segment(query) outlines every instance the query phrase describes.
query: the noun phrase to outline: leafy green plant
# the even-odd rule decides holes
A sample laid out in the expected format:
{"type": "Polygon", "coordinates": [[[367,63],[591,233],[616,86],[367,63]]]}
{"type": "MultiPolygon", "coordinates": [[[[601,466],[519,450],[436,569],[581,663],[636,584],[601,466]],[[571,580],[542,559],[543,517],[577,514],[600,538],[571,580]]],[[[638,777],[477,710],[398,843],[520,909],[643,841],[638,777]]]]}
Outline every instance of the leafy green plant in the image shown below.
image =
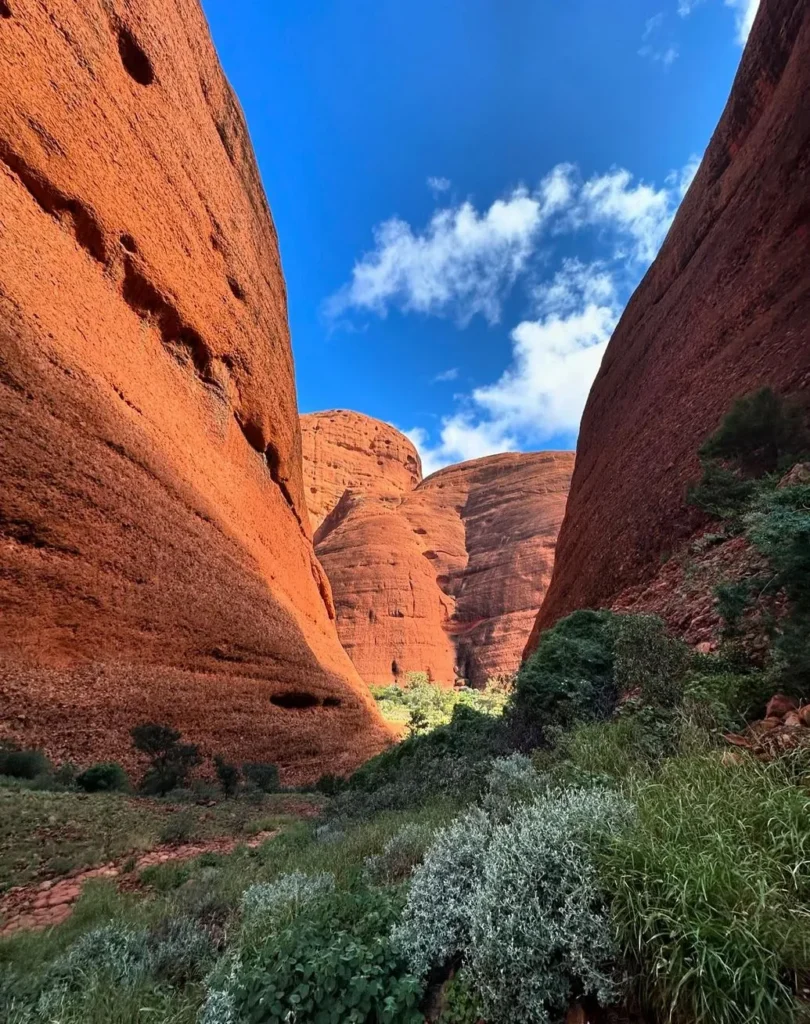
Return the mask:
{"type": "Polygon", "coordinates": [[[241,775],[238,767],[234,764],[227,761],[220,755],[216,755],[214,759],[215,770],[224,794],[227,797],[235,796],[238,791],[241,775]]]}
{"type": "Polygon", "coordinates": [[[21,749],[12,744],[7,743],[0,746],[0,774],[19,779],[32,780],[38,776],[50,773],[52,767],[50,762],[41,750],[35,749],[21,749]]]}
{"type": "Polygon", "coordinates": [[[129,790],[130,786],[128,777],[122,766],[116,762],[109,762],[92,765],[76,777],[76,786],[88,793],[113,791],[122,792],[129,790]]]}
{"type": "Polygon", "coordinates": [[[810,961],[810,833],[807,829],[810,799],[806,791],[786,782],[779,766],[764,767],[752,761],[726,767],[718,755],[676,758],[664,763],[658,776],[648,779],[636,789],[638,812],[633,826],[596,850],[626,958],[634,965],[641,994],[664,1018],[715,1024],[749,1024],[753,1021],[795,1022],[794,980],[810,961]]]}
{"type": "Polygon", "coordinates": [[[277,792],[280,787],[278,766],[268,763],[248,762],[242,765],[242,773],[247,783],[260,792],[269,793],[277,792]]]}
{"type": "Polygon", "coordinates": [[[397,893],[377,889],[335,892],[302,904],[292,920],[252,947],[243,950],[227,984],[211,995],[221,1003],[233,1006],[236,1019],[245,1024],[282,1024],[293,1019],[300,1022],[334,1021],[361,1024],[418,1024],[423,1020],[417,1009],[422,987],[392,947],[388,935],[401,907],[397,893]]]}
{"type": "Polygon", "coordinates": [[[615,644],[615,680],[621,693],[636,693],[644,703],[665,707],[674,707],[681,702],[685,677],[689,665],[691,652],[685,643],[668,635],[664,623],[660,618],[649,615],[623,615],[619,618],[615,644]]]}
{"type": "Polygon", "coordinates": [[[615,646],[619,616],[609,611],[582,610],[573,613],[542,634],[536,650],[520,669],[508,712],[509,723],[516,742],[521,746],[553,745],[560,733],[578,723],[606,718],[613,712],[618,694],[614,676],[615,646]]]}
{"type": "Polygon", "coordinates": [[[179,731],[167,726],[154,723],[145,723],[134,727],[131,731],[131,736],[136,749],[149,756],[151,763],[141,782],[141,788],[144,792],[165,795],[170,791],[184,786],[192,769],[201,763],[201,758],[197,745],[180,743],[181,735],[179,731]]]}
{"type": "Polygon", "coordinates": [[[195,838],[197,830],[197,819],[190,810],[173,811],[167,818],[161,827],[159,835],[161,843],[176,845],[189,842],[195,838]]]}

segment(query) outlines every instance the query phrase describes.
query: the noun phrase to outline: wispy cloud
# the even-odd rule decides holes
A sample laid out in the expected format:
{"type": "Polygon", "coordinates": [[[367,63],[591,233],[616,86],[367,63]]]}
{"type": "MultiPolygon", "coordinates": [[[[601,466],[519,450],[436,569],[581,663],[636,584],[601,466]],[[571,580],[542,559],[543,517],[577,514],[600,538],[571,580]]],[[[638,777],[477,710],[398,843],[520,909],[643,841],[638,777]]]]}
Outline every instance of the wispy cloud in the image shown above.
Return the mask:
{"type": "MultiPolygon", "coordinates": [[[[669,68],[679,56],[679,52],[675,44],[664,35],[665,16],[663,12],[659,12],[646,21],[641,44],[637,54],[656,63],[662,64],[665,69],[669,68]]],[[[682,0],[683,3],[689,0],[682,0]]]]}
{"type": "MultiPolygon", "coordinates": [[[[735,15],[736,40],[742,47],[746,43],[759,7],[759,0],[724,0],[725,6],[731,8],[735,15]]],[[[705,0],[678,0],[678,14],[682,17],[687,17],[705,0]]]]}
{"type": "Polygon", "coordinates": [[[438,176],[430,176],[427,180],[428,188],[436,195],[448,191],[452,184],[449,178],[438,176]]]}
{"type": "Polygon", "coordinates": [[[434,376],[432,380],[433,383],[451,382],[457,380],[459,375],[459,370],[457,367],[453,367],[434,376]]]}
{"type": "Polygon", "coordinates": [[[600,228],[606,255],[590,262],[565,257],[549,278],[530,291],[536,317],[522,321],[510,333],[511,361],[498,379],[459,398],[456,410],[443,418],[435,441],[420,427],[407,432],[419,449],[426,473],[457,461],[505,451],[536,447],[557,436],[575,436],[587,396],[626,297],[640,278],[665,237],[679,203],[695,173],[698,161],[692,158],[683,169],[670,175],[661,189],[638,181],[622,168],[580,182],[575,168],[568,166],[560,180],[566,182],[567,201],[557,208],[556,232],[574,232],[588,226],[600,228]]]}

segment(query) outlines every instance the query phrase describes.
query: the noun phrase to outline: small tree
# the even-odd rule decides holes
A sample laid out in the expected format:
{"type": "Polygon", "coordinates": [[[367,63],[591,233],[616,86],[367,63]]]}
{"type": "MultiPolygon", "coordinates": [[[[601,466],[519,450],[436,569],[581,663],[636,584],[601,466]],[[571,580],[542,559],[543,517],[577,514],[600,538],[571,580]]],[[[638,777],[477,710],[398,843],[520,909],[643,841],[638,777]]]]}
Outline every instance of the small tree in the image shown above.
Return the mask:
{"type": "Polygon", "coordinates": [[[249,784],[255,789],[265,792],[277,792],[279,788],[279,771],[275,764],[249,762],[242,765],[243,775],[249,784]]]}
{"type": "Polygon", "coordinates": [[[186,782],[189,774],[202,760],[197,745],[179,743],[182,734],[173,728],[155,723],[145,723],[132,728],[131,734],[135,748],[150,757],[151,763],[141,782],[141,789],[145,792],[163,796],[171,790],[182,787],[186,782]]]}
{"type": "Polygon", "coordinates": [[[109,762],[92,765],[76,777],[76,785],[83,790],[90,793],[96,792],[115,791],[123,792],[129,789],[129,780],[125,771],[121,765],[116,762],[109,762]]]}
{"type": "Polygon", "coordinates": [[[218,754],[214,759],[214,763],[217,776],[226,798],[234,796],[238,790],[241,774],[238,767],[234,764],[227,761],[218,754]]]}

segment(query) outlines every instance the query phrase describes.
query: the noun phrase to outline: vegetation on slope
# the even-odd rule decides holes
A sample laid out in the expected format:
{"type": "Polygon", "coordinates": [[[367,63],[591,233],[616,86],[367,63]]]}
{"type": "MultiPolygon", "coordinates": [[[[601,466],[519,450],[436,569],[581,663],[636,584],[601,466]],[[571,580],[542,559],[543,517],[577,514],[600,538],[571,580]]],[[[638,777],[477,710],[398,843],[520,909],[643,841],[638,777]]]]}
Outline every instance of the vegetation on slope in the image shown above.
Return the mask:
{"type": "MultiPolygon", "coordinates": [[[[656,617],[579,611],[545,633],[506,699],[434,691],[423,678],[377,698],[410,724],[409,738],[366,764],[349,780],[323,779],[320,788],[332,795],[320,819],[281,826],[279,834],[258,847],[152,868],[133,894],[99,882],[88,885],[70,920],[44,935],[20,934],[0,943],[0,1016],[13,1024],[175,1022],[206,1024],[439,1021],[445,1024],[559,1024],[575,1002],[592,1014],[600,1003],[640,1012],[645,1021],[693,1024],[797,1024],[808,1017],[806,982],[810,955],[810,769],[804,746],[763,763],[723,738],[761,715],[770,696],[783,689],[805,699],[810,661],[810,493],[801,471],[784,477],[806,451],[803,417],[767,392],[742,400],[701,452],[705,472],[691,497],[717,517],[723,535],[744,534],[766,565],[766,578],[718,595],[728,613],[725,643],[715,655],[699,654],[669,635],[656,617]],[[767,658],[749,659],[739,633],[757,612],[756,597],[767,583],[782,613],[758,623],[770,639],[767,658]]],[[[221,807],[250,805],[249,771],[217,763],[221,807]]],[[[131,796],[90,792],[84,806],[128,808],[131,796]]],[[[43,800],[43,794],[15,782],[14,799],[43,800]]]]}

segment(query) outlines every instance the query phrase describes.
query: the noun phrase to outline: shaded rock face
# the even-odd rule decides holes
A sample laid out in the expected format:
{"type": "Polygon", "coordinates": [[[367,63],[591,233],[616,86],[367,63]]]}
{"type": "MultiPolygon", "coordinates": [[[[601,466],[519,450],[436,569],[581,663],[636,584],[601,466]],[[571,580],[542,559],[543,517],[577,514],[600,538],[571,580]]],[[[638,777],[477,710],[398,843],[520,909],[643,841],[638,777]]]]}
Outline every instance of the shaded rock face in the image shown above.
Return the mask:
{"type": "Polygon", "coordinates": [[[652,577],[663,559],[696,531],[697,515],[684,504],[687,484],[700,475],[696,451],[726,413],[735,397],[768,384],[785,394],[808,394],[810,383],[810,8],[804,0],[763,0],[726,108],[661,252],[631,300],[611,340],[585,409],[568,507],[560,538],[554,577],[527,650],[533,650],[539,632],[576,608],[609,605],[617,594],[652,577]]]}
{"type": "Polygon", "coordinates": [[[348,769],[381,748],[388,737],[337,638],[328,583],[314,556],[301,475],[301,441],[277,239],[238,103],[223,77],[197,0],[52,0],[14,0],[0,6],[0,381],[0,695],[4,736],[80,762],[129,758],[128,728],[147,719],[173,724],[209,752],[279,763],[292,780],[348,769]]]}
{"type": "MultiPolygon", "coordinates": [[[[573,462],[572,453],[507,454],[476,460],[440,471],[408,490],[405,485],[412,466],[410,442],[392,429],[354,413],[343,413],[330,423],[352,429],[349,439],[335,434],[328,450],[322,441],[320,451],[328,456],[327,488],[334,480],[347,479],[351,482],[316,531],[316,551],[333,587],[340,639],[363,678],[370,683],[404,682],[408,672],[428,672],[434,681],[450,686],[459,677],[477,685],[498,674],[514,671],[551,574],[557,533],[562,519],[573,462]],[[362,479],[355,467],[359,448],[371,438],[377,448],[381,437],[394,458],[399,452],[400,469],[383,460],[380,466],[369,446],[362,479]],[[339,462],[342,450],[350,461],[345,468],[339,462]]],[[[319,458],[310,462],[314,522],[323,509],[325,488],[318,486],[319,458]]],[[[318,417],[303,417],[304,452],[316,450],[309,433],[323,423],[318,417]]]]}
{"type": "Polygon", "coordinates": [[[333,509],[347,490],[365,493],[408,493],[422,480],[421,462],[415,447],[405,436],[387,423],[347,410],[332,410],[303,415],[301,419],[303,446],[303,475],[306,499],[313,531],[317,531],[324,519],[333,509]]]}

